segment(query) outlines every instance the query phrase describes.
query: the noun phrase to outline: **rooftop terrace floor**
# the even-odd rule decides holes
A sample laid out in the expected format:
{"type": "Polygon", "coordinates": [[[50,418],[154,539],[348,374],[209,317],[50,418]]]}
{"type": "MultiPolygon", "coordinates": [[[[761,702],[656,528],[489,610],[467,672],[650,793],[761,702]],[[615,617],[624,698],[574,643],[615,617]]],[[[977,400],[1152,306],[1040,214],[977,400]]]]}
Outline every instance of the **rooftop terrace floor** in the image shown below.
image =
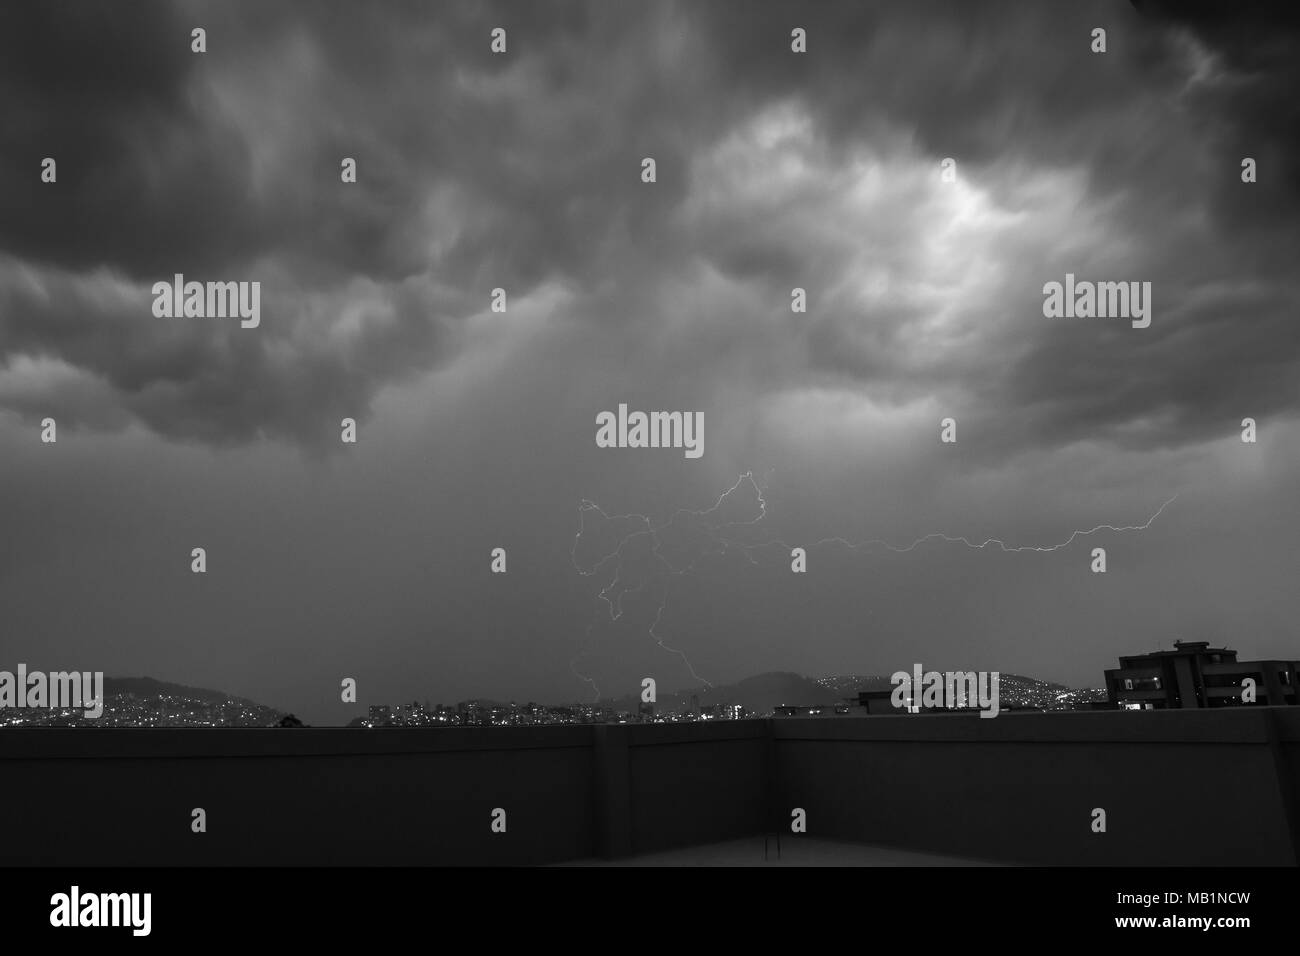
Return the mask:
{"type": "Polygon", "coordinates": [[[957,866],[962,867],[1003,865],[985,861],[937,855],[895,848],[793,835],[781,837],[781,858],[777,857],[776,838],[768,838],[768,858],[764,860],[764,837],[758,836],[615,860],[587,859],[560,864],[567,866],[665,867],[714,866],[723,867],[742,866],[897,867],[957,866]]]}

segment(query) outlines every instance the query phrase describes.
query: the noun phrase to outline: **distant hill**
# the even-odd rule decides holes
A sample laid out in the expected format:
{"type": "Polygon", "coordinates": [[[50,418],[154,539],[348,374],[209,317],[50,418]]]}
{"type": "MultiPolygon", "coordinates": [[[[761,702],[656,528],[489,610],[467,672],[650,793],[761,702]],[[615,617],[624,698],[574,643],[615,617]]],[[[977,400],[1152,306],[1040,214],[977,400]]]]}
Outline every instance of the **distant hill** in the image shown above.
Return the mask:
{"type": "MultiPolygon", "coordinates": [[[[115,728],[130,727],[148,728],[169,727],[304,727],[296,717],[244,698],[235,697],[221,691],[172,683],[148,677],[105,677],[102,688],[103,707],[101,712],[92,717],[85,714],[86,706],[42,708],[23,714],[19,723],[25,726],[78,726],[115,728]]],[[[8,724],[16,723],[11,716],[8,724]]]]}
{"type": "MultiPolygon", "coordinates": [[[[1050,708],[1058,706],[1058,698],[1072,691],[1063,685],[1013,673],[1000,673],[998,693],[1000,705],[1005,708],[1013,707],[1028,708],[1050,708]]],[[[891,690],[893,686],[888,676],[852,676],[822,677],[818,682],[829,689],[833,689],[841,697],[855,697],[860,692],[872,690],[891,690]]],[[[944,670],[936,667],[925,670],[944,670]]]]}
{"type": "MultiPolygon", "coordinates": [[[[837,675],[817,679],[817,683],[831,690],[849,695],[868,690],[891,689],[890,676],[878,675],[837,675]]],[[[999,686],[1001,691],[1005,693],[1007,688],[1017,688],[1063,692],[1070,689],[1062,685],[1022,675],[1003,672],[999,673],[999,686]]],[[[942,668],[933,668],[926,666],[926,672],[932,669],[942,671],[942,668]]]]}
{"type": "Polygon", "coordinates": [[[871,690],[889,690],[892,686],[889,677],[881,675],[836,675],[817,679],[817,683],[824,687],[838,698],[843,697],[855,697],[858,693],[871,690]]]}
{"type": "Polygon", "coordinates": [[[1070,689],[1064,685],[1056,683],[1044,681],[1027,676],[1008,673],[1000,673],[999,678],[999,684],[1001,688],[1012,687],[1020,687],[1064,692],[1070,689]]]}
{"type": "MultiPolygon", "coordinates": [[[[696,697],[701,707],[720,704],[740,704],[748,711],[762,715],[772,712],[776,706],[785,704],[800,706],[834,704],[848,700],[856,702],[857,695],[863,691],[892,689],[890,677],[881,675],[838,675],[814,679],[789,672],[771,672],[750,677],[733,684],[721,685],[706,689],[657,694],[656,709],[662,712],[684,712],[691,709],[691,698],[696,697]]],[[[1071,690],[1065,686],[1022,675],[999,673],[999,700],[1004,707],[1046,707],[1052,705],[1058,696],[1071,690]]],[[[639,702],[639,695],[628,695],[603,703],[616,711],[636,712],[639,702]]]]}
{"type": "Polygon", "coordinates": [[[104,677],[104,693],[106,697],[122,694],[130,694],[145,698],[171,696],[217,704],[227,701],[234,701],[254,706],[264,706],[250,700],[233,696],[222,691],[188,686],[158,680],[148,677],[104,677]]]}
{"type": "MultiPolygon", "coordinates": [[[[740,704],[748,711],[762,715],[769,713],[778,705],[786,704],[803,706],[835,703],[847,695],[828,689],[812,679],[790,672],[770,672],[747,678],[736,683],[673,693],[658,692],[656,710],[681,712],[691,708],[691,697],[696,697],[701,707],[723,704],[740,704]]],[[[605,705],[619,711],[635,711],[640,703],[639,695],[630,695],[609,701],[605,705]]]]}

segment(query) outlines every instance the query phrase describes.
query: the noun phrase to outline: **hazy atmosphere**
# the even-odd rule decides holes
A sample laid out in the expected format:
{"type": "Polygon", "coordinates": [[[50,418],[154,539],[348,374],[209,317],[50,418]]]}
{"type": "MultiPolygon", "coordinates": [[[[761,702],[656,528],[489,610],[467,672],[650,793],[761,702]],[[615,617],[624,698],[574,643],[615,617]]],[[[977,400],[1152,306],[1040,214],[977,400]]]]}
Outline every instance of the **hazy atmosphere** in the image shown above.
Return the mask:
{"type": "Polygon", "coordinates": [[[1249,659],[1295,658],[1300,528],[1300,253],[1296,25],[1243,12],[1228,25],[1144,3],[1012,4],[918,3],[374,3],[277,3],[8,5],[0,15],[0,667],[94,670],[222,689],[321,723],[344,723],[373,704],[475,697],[556,702],[628,695],[649,675],[667,692],[779,670],[815,676],[963,666],[1095,687],[1118,657],[1192,639],[1225,644],[1249,659]],[[620,407],[703,413],[703,450],[597,447],[597,415],[620,407]],[[1044,285],[1066,279],[1151,283],[1150,320],[1044,316],[1044,285]],[[260,325],[219,317],[157,317],[153,285],[186,280],[261,283],[260,325]],[[665,529],[600,562],[645,520],[665,529]],[[357,678],[358,703],[340,703],[342,678],[357,678]],[[790,548],[807,548],[807,573],[792,574],[790,548]],[[791,29],[806,29],[807,53],[791,52],[791,29]],[[506,53],[491,52],[492,28],[508,31],[506,53]],[[1106,53],[1089,49],[1094,27],[1107,29],[1106,53]],[[1106,573],[1090,571],[1094,547],[1107,549],[1106,573]],[[206,53],[191,52],[192,28],[206,29],[206,53]],[[340,441],[342,419],[356,419],[356,443],[340,441]],[[343,158],[356,159],[356,183],[340,180],[343,158]],[[57,181],[42,182],[43,158],[57,159],[57,181]],[[506,549],[507,573],[492,573],[494,548],[506,549]]]}

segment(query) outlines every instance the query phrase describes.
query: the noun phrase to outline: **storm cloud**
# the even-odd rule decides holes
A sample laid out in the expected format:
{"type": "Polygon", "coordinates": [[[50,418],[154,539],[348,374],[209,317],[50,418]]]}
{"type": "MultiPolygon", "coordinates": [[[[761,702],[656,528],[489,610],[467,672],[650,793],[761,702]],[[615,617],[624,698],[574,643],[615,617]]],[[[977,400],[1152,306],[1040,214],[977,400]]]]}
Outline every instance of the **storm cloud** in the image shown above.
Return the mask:
{"type": "MultiPolygon", "coordinates": [[[[130,553],[118,569],[108,670],[210,683],[321,714],[361,632],[380,694],[584,694],[568,665],[575,653],[616,683],[677,660],[644,637],[658,598],[611,625],[569,559],[580,500],[665,518],[678,508],[705,508],[747,470],[767,481],[775,534],[916,538],[941,528],[1018,540],[1059,540],[1074,528],[1139,522],[1177,492],[1187,522],[1149,558],[1152,577],[1112,585],[1131,632],[1183,637],[1183,623],[1149,607],[1155,578],[1178,594],[1213,594],[1187,562],[1204,534],[1226,543],[1253,520],[1237,510],[1270,501],[1288,512],[1225,583],[1262,615],[1243,652],[1280,654],[1296,607],[1269,597],[1291,523],[1299,357],[1297,16],[1261,5],[988,2],[594,2],[580,3],[12,3],[0,15],[0,433],[12,464],[2,480],[17,555],[0,567],[16,647],[85,651],[96,601],[48,614],[53,593],[96,574],[67,555],[130,553]],[[628,405],[704,412],[707,450],[699,464],[594,448],[595,414],[628,405]],[[1043,317],[1043,285],[1065,277],[1153,283],[1153,323],[1043,317]],[[262,282],[262,323],[153,316],[151,286],[180,272],[188,279],[262,282]],[[162,598],[149,583],[193,538],[228,534],[226,599],[195,596],[184,564],[162,598]],[[512,547],[509,594],[481,573],[495,545],[512,547]],[[167,627],[199,629],[178,645],[225,650],[163,653],[167,627]],[[352,588],[355,604],[333,616],[313,602],[352,588]],[[45,417],[59,421],[57,459],[36,438],[45,417]],[[68,507],[81,516],[56,527],[30,517],[68,507]],[[1260,421],[1259,448],[1238,441],[1243,417],[1260,421]],[[309,657],[300,683],[270,662],[309,657]],[[361,423],[357,447],[338,442],[343,417],[361,423]],[[940,448],[939,421],[957,419],[959,443],[940,448]],[[357,183],[340,182],[342,158],[356,158],[357,183]],[[57,183],[41,182],[42,158],[57,159],[57,183]],[[807,313],[791,313],[792,288],[807,290],[807,313]],[[793,28],[807,30],[807,54],[790,51],[793,28]],[[508,30],[506,54],[488,47],[496,26],[508,30]],[[193,28],[206,29],[207,53],[190,52],[193,28]],[[656,159],[657,182],[641,182],[642,158],[656,159]],[[492,289],[507,290],[507,312],[491,312],[492,289]],[[1258,181],[1242,182],[1243,158],[1257,160],[1258,181]],[[1106,53],[1091,51],[1093,28],[1107,30],[1106,53]]],[[[970,645],[971,616],[981,660],[1079,684],[1137,645],[1076,612],[1081,649],[1040,654],[1030,632],[1071,599],[1056,557],[1035,566],[938,550],[900,562],[838,555],[811,597],[721,556],[681,586],[663,626],[695,649],[700,672],[738,678],[765,668],[894,671],[922,628],[944,665],[970,645]],[[849,595],[859,574],[872,577],[872,637],[849,595]],[[951,596],[943,613],[914,590],[929,575],[951,596]]]]}

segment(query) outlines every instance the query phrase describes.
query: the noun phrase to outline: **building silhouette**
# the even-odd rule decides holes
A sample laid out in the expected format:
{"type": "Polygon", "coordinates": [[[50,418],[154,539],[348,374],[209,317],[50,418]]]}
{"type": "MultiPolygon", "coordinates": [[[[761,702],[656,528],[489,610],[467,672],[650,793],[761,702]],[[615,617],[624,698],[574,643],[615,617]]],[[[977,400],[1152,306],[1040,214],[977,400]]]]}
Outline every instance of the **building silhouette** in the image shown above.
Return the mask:
{"type": "Polygon", "coordinates": [[[1260,661],[1238,661],[1236,650],[1211,646],[1205,641],[1192,642],[1176,641],[1173,650],[1121,657],[1119,667],[1104,671],[1110,706],[1120,709],[1139,710],[1238,706],[1253,703],[1265,705],[1297,705],[1297,673],[1300,669],[1300,662],[1272,660],[1260,661]],[[1254,684],[1252,701],[1246,691],[1248,678],[1254,684]]]}

